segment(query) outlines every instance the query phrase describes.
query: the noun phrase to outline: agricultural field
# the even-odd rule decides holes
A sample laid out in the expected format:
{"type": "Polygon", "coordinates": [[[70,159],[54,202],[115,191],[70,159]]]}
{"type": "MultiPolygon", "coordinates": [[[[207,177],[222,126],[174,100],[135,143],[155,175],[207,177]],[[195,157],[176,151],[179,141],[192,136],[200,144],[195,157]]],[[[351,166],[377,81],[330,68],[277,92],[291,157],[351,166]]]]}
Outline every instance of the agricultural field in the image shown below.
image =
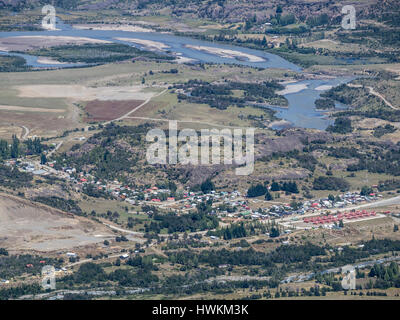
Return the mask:
{"type": "Polygon", "coordinates": [[[104,101],[94,100],[86,104],[85,111],[88,115],[85,121],[89,122],[93,121],[97,121],[112,120],[120,117],[132,110],[144,102],[143,100],[134,100],[112,101],[104,101]]]}
{"type": "MultiPolygon", "coordinates": [[[[225,126],[242,126],[248,122],[247,118],[251,115],[257,117],[264,115],[267,120],[271,117],[266,112],[250,107],[242,108],[230,107],[230,111],[234,116],[227,119],[226,112],[220,112],[206,105],[199,105],[183,102],[178,103],[177,95],[167,92],[158,96],[164,89],[178,81],[182,83],[191,79],[200,79],[210,81],[216,80],[214,69],[218,70],[218,74],[227,79],[236,80],[237,67],[229,66],[207,66],[204,70],[196,67],[169,63],[157,63],[137,62],[133,64],[126,62],[120,64],[111,64],[89,68],[77,69],[68,69],[30,73],[0,74],[0,80],[2,87],[0,91],[2,108],[0,112],[4,114],[3,119],[17,126],[27,126],[31,131],[31,135],[49,128],[60,133],[66,130],[83,127],[88,113],[92,116],[86,121],[107,120],[113,120],[133,110],[139,103],[128,101],[135,100],[144,102],[147,98],[152,100],[125,120],[131,123],[140,123],[141,119],[134,118],[174,119],[185,122],[188,126],[209,122],[213,124],[225,126]],[[111,99],[120,104],[119,111],[113,111],[104,117],[102,110],[110,103],[111,99]],[[178,74],[166,73],[174,67],[178,68],[178,74]],[[213,115],[213,121],[209,121],[210,111],[213,115]],[[39,120],[49,119],[48,123],[39,120]],[[144,78],[146,83],[141,84],[144,78]],[[190,117],[184,116],[190,113],[190,117]]],[[[272,79],[278,77],[286,79],[282,72],[271,70],[270,72],[251,70],[244,75],[250,81],[256,81],[263,78],[272,79]]]]}

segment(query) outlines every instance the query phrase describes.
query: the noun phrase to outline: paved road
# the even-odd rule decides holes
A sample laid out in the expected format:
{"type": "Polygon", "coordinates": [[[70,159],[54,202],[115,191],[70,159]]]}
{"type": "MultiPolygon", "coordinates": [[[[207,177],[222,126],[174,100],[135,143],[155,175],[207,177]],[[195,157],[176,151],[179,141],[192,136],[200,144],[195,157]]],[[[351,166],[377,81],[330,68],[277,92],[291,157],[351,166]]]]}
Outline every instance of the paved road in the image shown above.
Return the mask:
{"type": "Polygon", "coordinates": [[[346,208],[347,210],[365,208],[374,208],[392,205],[400,205],[400,196],[396,196],[396,197],[381,200],[370,203],[360,205],[349,208],[346,208]]]}
{"type": "Polygon", "coordinates": [[[145,234],[141,232],[137,232],[121,228],[107,223],[103,222],[104,225],[112,229],[122,232],[130,234],[137,236],[142,236],[145,234]]]}
{"type": "MultiPolygon", "coordinates": [[[[114,290],[107,290],[103,288],[94,288],[90,290],[59,290],[41,294],[20,296],[17,300],[30,300],[34,299],[39,300],[43,299],[54,300],[62,300],[65,294],[86,294],[92,296],[113,296],[118,293],[114,290]]],[[[124,289],[126,294],[133,294],[142,293],[150,290],[147,288],[138,288],[136,289],[124,289]]]]}
{"type": "MultiPolygon", "coordinates": [[[[89,262],[93,261],[92,257],[87,259],[79,260],[79,261],[72,263],[69,264],[64,267],[66,268],[71,268],[78,265],[89,262]]],[[[119,254],[110,255],[106,258],[104,259],[110,259],[119,257],[124,253],[117,253],[119,254]]]]}
{"type": "MultiPolygon", "coordinates": [[[[141,237],[143,237],[145,233],[141,232],[138,232],[125,229],[119,227],[103,222],[102,222],[104,225],[108,227],[117,231],[126,233],[141,237]]],[[[207,230],[205,231],[197,231],[186,233],[189,235],[201,234],[204,235],[209,231],[207,230]]],[[[164,238],[170,236],[170,234],[166,235],[159,235],[164,238]]],[[[184,233],[179,233],[180,236],[183,236],[184,233]]],[[[151,246],[155,243],[153,243],[149,245],[151,246]]],[[[137,240],[141,240],[143,239],[139,239],[137,240]]]]}
{"type": "MultiPolygon", "coordinates": [[[[360,205],[342,208],[323,209],[322,211],[326,212],[347,211],[355,210],[363,208],[377,208],[392,205],[400,205],[400,196],[390,198],[381,200],[369,203],[362,204],[360,205]]],[[[292,220],[294,216],[288,216],[277,220],[280,222],[296,222],[292,220]]],[[[306,217],[319,216],[321,212],[321,210],[318,211],[318,212],[306,214],[298,218],[301,219],[306,217]]]]}
{"type": "MultiPolygon", "coordinates": [[[[375,264],[380,264],[400,260],[400,257],[391,257],[387,258],[384,258],[356,263],[352,265],[347,265],[339,267],[324,270],[324,271],[317,272],[317,274],[321,274],[337,273],[341,271],[341,269],[351,270],[352,269],[360,268],[371,267],[375,264]]],[[[287,277],[283,280],[282,279],[281,283],[299,282],[303,282],[312,279],[316,274],[314,273],[310,273],[308,274],[298,274],[287,277]]]]}

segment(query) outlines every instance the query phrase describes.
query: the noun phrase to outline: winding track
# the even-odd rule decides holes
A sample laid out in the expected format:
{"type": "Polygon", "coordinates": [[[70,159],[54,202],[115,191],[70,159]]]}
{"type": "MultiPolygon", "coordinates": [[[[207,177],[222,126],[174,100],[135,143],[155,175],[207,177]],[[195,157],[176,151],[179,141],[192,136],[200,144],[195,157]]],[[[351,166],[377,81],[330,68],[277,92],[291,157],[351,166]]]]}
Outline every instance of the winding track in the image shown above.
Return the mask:
{"type": "Polygon", "coordinates": [[[21,140],[23,140],[27,139],[27,135],[28,136],[30,132],[29,128],[28,128],[25,126],[21,126],[21,129],[22,127],[24,131],[25,132],[21,133],[21,140]]]}
{"type": "MultiPolygon", "coordinates": [[[[382,95],[373,88],[374,87],[369,86],[365,86],[369,91],[369,93],[381,99],[386,105],[395,110],[399,110],[399,108],[395,107],[382,95]]],[[[364,87],[363,85],[353,84],[347,84],[347,86],[355,88],[360,88],[364,87]]]]}

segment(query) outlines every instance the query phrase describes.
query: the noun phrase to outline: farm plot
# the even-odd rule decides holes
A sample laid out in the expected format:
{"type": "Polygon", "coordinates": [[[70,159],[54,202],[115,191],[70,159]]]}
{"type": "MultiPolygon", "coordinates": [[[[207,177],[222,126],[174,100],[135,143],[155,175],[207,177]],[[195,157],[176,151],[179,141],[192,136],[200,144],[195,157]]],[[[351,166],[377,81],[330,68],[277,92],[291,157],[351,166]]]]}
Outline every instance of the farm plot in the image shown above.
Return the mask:
{"type": "Polygon", "coordinates": [[[108,101],[103,101],[95,100],[91,101],[86,105],[85,110],[87,114],[85,121],[89,122],[92,121],[106,121],[116,119],[122,116],[130,111],[144,102],[143,100],[138,100],[112,101],[114,100],[108,101]]]}

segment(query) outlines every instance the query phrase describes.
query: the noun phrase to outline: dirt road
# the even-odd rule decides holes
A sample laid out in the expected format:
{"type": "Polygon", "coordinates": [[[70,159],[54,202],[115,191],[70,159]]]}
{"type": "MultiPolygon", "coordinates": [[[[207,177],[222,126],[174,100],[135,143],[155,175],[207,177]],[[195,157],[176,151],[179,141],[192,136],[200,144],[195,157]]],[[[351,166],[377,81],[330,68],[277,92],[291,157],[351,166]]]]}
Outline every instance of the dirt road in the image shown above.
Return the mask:
{"type": "MultiPolygon", "coordinates": [[[[384,101],[386,105],[395,110],[399,110],[399,108],[395,107],[382,95],[376,91],[375,90],[373,87],[369,86],[365,86],[369,91],[369,93],[379,98],[384,101]]],[[[355,88],[360,88],[364,87],[363,85],[353,84],[346,84],[350,87],[355,88]]]]}
{"type": "Polygon", "coordinates": [[[28,136],[30,132],[29,128],[28,128],[25,126],[21,126],[24,130],[23,134],[22,132],[21,135],[21,140],[23,140],[27,139],[27,135],[28,136]]]}
{"type": "Polygon", "coordinates": [[[122,116],[118,118],[106,122],[102,125],[106,125],[112,122],[122,120],[128,117],[133,113],[138,110],[145,105],[151,101],[151,99],[159,96],[165,93],[168,89],[164,89],[164,90],[152,97],[148,98],[141,104],[130,111],[122,116]]]}
{"type": "Polygon", "coordinates": [[[130,117],[130,116],[126,118],[133,119],[145,120],[154,121],[162,121],[167,122],[172,121],[176,121],[179,123],[189,123],[207,125],[213,127],[229,128],[238,129],[243,129],[243,127],[237,127],[224,125],[207,122],[199,121],[182,120],[164,119],[157,118],[139,117],[130,117]]]}
{"type": "Polygon", "coordinates": [[[52,156],[54,152],[55,152],[60,148],[63,143],[63,141],[60,141],[53,150],[48,153],[47,156],[48,158],[52,156]]]}

